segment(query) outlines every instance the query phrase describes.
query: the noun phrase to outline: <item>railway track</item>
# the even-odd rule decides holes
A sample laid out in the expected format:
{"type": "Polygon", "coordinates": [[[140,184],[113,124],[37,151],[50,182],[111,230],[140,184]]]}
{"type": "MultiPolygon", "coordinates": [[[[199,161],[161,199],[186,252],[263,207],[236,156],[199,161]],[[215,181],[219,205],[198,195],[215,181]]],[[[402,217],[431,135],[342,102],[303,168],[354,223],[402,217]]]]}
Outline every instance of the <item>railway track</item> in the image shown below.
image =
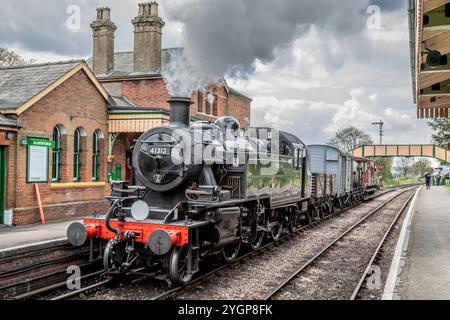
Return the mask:
{"type": "MultiPolygon", "coordinates": [[[[290,233],[281,238],[280,241],[268,243],[257,250],[249,252],[241,256],[235,261],[232,263],[223,265],[207,273],[200,276],[187,286],[177,287],[152,297],[152,300],[174,299],[182,294],[191,290],[222,271],[239,264],[255,256],[259,255],[263,252],[275,246],[279,246],[281,242],[286,241],[304,231],[315,227],[321,224],[335,216],[351,209],[352,209],[360,204],[357,204],[344,209],[328,216],[324,219],[302,228],[293,233],[290,233]]],[[[370,199],[374,199],[391,192],[404,188],[406,187],[400,187],[380,193],[370,198],[370,199]]],[[[388,203],[397,197],[397,195],[386,202],[388,203]]],[[[385,201],[380,207],[386,205],[385,201]]],[[[409,191],[407,190],[403,192],[409,191]]]]}
{"type": "Polygon", "coordinates": [[[73,265],[79,266],[83,273],[91,272],[99,267],[97,263],[97,259],[90,255],[89,251],[89,247],[74,248],[65,241],[50,242],[33,246],[26,246],[15,249],[7,249],[1,252],[0,265],[0,298],[7,299],[14,299],[14,297],[45,287],[64,280],[67,278],[67,267],[73,265]]]}
{"type": "Polygon", "coordinates": [[[387,229],[385,233],[373,253],[363,273],[350,298],[350,300],[355,300],[357,299],[370,272],[387,241],[389,237],[392,233],[401,216],[408,207],[414,196],[413,193],[402,207],[397,213],[394,219],[387,229]]]}
{"type": "MultiPolygon", "coordinates": [[[[264,300],[269,300],[278,298],[281,293],[290,285],[292,285],[295,289],[295,284],[291,284],[298,278],[305,272],[317,264],[319,260],[341,244],[344,240],[351,236],[353,232],[362,226],[388,205],[405,193],[415,189],[415,187],[404,191],[388,200],[372,211],[364,217],[355,223],[343,233],[336,238],[323,249],[283,280],[264,297],[264,300]]],[[[392,229],[410,202],[414,195],[412,194],[396,214],[392,222],[387,229],[372,254],[363,272],[352,293],[347,299],[353,300],[356,299],[371,269],[375,260],[392,229]]]]}
{"type": "MultiPolygon", "coordinates": [[[[65,300],[75,298],[80,296],[85,297],[97,292],[105,288],[110,287],[114,288],[117,283],[115,279],[105,275],[103,271],[98,270],[87,274],[81,278],[83,288],[76,290],[67,290],[65,281],[63,281],[30,291],[16,296],[10,297],[12,299],[37,299],[60,300],[65,300]]],[[[192,283],[186,286],[170,289],[151,298],[153,300],[174,299],[181,294],[196,286],[220,272],[235,265],[237,265],[262,253],[262,252],[279,245],[283,242],[288,240],[305,231],[314,228],[335,216],[358,206],[360,204],[356,204],[328,216],[324,219],[298,229],[293,233],[286,234],[277,242],[271,242],[266,244],[257,250],[245,253],[232,263],[222,265],[214,269],[195,278],[192,283]]],[[[390,189],[379,193],[366,200],[371,200],[409,186],[404,187],[390,189]]],[[[149,276],[142,276],[133,281],[138,281],[149,276]]],[[[128,276],[137,275],[132,272],[128,276]]]]}

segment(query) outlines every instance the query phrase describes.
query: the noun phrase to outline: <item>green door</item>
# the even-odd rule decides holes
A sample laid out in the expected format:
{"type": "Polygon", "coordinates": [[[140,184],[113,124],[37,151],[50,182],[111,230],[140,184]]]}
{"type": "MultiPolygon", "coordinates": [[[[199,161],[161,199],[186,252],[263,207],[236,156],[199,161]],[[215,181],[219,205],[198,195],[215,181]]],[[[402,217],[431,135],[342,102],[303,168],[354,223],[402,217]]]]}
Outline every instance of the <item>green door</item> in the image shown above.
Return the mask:
{"type": "Polygon", "coordinates": [[[0,146],[0,224],[4,224],[4,216],[6,195],[6,147],[2,146],[0,146]]]}

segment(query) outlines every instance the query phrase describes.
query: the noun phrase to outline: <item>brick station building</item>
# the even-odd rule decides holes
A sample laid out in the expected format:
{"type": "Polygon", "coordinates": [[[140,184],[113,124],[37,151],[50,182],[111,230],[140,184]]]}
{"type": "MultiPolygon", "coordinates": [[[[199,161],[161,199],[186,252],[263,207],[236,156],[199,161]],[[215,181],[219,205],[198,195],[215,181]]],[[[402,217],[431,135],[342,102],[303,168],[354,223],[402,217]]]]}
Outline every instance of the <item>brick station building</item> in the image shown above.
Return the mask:
{"type": "MultiPolygon", "coordinates": [[[[13,211],[13,224],[19,225],[40,222],[36,185],[38,186],[46,220],[56,220],[86,214],[95,210],[104,211],[108,203],[103,198],[110,190],[107,180],[106,156],[108,151],[107,137],[108,133],[108,106],[110,97],[84,61],[69,61],[20,67],[0,68],[0,110],[1,114],[0,141],[0,169],[1,175],[0,188],[1,222],[5,224],[6,212],[13,211]],[[38,146],[43,141],[51,142],[52,146],[47,148],[38,146]]],[[[124,155],[117,149],[116,160],[125,164],[124,155]]]]}
{"type": "MultiPolygon", "coordinates": [[[[170,62],[171,51],[183,49],[161,49],[162,30],[164,23],[158,15],[158,3],[139,4],[138,15],[133,21],[135,28],[134,52],[114,53],[114,34],[116,27],[111,20],[109,8],[98,8],[97,19],[91,25],[93,32],[93,57],[86,62],[82,60],[23,66],[0,68],[0,224],[22,225],[41,222],[40,207],[47,222],[91,214],[95,211],[105,212],[108,206],[105,196],[110,194],[110,179],[125,179],[133,183],[131,156],[133,143],[142,133],[156,126],[167,125],[169,118],[168,92],[160,72],[165,64],[170,62]],[[6,221],[13,216],[13,221],[6,221]]],[[[243,127],[249,127],[251,98],[227,86],[226,81],[211,85],[207,89],[215,98],[212,104],[205,99],[205,93],[197,92],[193,94],[192,119],[213,121],[218,117],[226,115],[236,116],[243,127]]]]}

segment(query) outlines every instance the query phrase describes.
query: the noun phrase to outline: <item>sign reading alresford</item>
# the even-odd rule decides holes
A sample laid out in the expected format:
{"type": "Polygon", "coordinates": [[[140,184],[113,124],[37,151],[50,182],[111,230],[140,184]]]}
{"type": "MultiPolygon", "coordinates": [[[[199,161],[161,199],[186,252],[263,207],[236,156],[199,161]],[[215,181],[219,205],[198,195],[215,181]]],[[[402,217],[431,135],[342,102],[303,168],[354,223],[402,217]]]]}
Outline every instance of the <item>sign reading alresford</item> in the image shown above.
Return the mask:
{"type": "Polygon", "coordinates": [[[53,142],[47,139],[31,138],[27,138],[27,182],[48,182],[48,173],[49,169],[48,165],[49,153],[49,148],[52,148],[54,144],[53,142]]]}

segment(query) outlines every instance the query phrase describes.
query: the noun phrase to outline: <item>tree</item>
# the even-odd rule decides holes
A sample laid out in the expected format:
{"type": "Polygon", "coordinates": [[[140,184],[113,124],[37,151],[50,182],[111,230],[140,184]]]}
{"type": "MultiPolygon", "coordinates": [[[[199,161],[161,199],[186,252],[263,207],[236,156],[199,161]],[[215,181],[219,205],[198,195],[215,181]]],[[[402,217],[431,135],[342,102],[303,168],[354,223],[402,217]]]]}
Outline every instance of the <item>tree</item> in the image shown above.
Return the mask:
{"type": "Polygon", "coordinates": [[[432,165],[430,160],[423,158],[418,160],[411,166],[410,170],[415,176],[419,176],[423,177],[426,173],[429,173],[433,171],[432,165]]]}
{"type": "Polygon", "coordinates": [[[393,158],[377,158],[376,160],[376,164],[382,169],[376,174],[379,176],[381,176],[381,178],[383,181],[387,181],[392,179],[392,170],[393,158]]]}
{"type": "Polygon", "coordinates": [[[8,49],[4,48],[0,48],[0,66],[7,67],[15,66],[19,66],[28,64],[33,63],[34,60],[26,60],[17,54],[13,51],[9,51],[8,49]]]}
{"type": "Polygon", "coordinates": [[[439,119],[432,120],[434,121],[428,123],[431,128],[435,133],[432,136],[432,142],[437,145],[443,148],[450,150],[450,119],[448,118],[439,118],[439,119]]]}
{"type": "Polygon", "coordinates": [[[363,145],[368,145],[373,144],[373,141],[369,134],[368,135],[365,131],[352,126],[340,130],[337,132],[335,137],[327,142],[327,144],[335,147],[343,151],[347,152],[363,145]]]}
{"type": "Polygon", "coordinates": [[[414,162],[414,158],[404,157],[400,158],[399,157],[397,161],[397,165],[395,168],[396,171],[399,172],[402,177],[406,177],[407,175],[411,173],[411,168],[414,162]]]}

